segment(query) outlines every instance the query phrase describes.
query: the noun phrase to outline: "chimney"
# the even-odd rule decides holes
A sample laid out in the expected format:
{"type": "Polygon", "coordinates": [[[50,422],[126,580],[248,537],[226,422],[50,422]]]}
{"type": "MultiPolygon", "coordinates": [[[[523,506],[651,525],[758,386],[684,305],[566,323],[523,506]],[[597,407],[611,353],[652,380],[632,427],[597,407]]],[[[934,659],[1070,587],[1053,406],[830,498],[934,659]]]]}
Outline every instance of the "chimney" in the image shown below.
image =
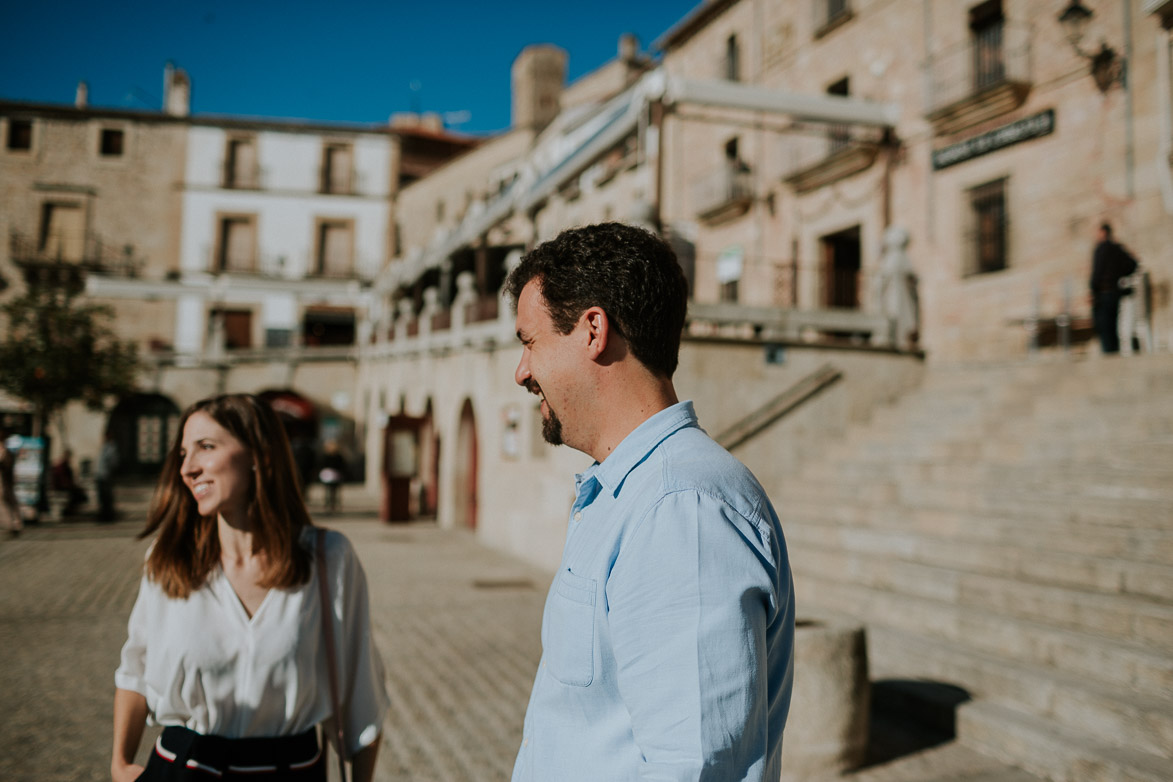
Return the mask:
{"type": "Polygon", "coordinates": [[[561,109],[560,100],[566,73],[567,52],[553,45],[541,44],[525,47],[513,63],[511,74],[512,82],[512,126],[517,127],[529,127],[539,131],[557,116],[561,109]]]}
{"type": "Polygon", "coordinates": [[[163,109],[165,114],[178,117],[187,117],[190,113],[190,100],[191,86],[189,77],[183,69],[175,68],[172,63],[168,62],[165,67],[163,109]]]}
{"type": "Polygon", "coordinates": [[[83,109],[87,108],[88,102],[88,84],[83,80],[78,82],[75,95],[75,107],[79,109],[83,109]]]}
{"type": "Polygon", "coordinates": [[[635,63],[638,57],[639,45],[639,41],[637,36],[631,33],[625,33],[620,36],[618,44],[618,57],[621,62],[629,65],[635,63]]]}

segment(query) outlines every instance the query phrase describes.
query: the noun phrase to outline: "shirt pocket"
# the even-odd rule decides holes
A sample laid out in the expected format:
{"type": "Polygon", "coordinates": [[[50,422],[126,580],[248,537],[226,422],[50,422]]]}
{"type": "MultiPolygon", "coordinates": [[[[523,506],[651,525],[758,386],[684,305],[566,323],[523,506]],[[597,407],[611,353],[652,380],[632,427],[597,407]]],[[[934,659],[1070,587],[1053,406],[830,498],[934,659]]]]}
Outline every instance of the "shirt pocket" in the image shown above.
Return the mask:
{"type": "Polygon", "coordinates": [[[559,574],[548,612],[547,644],[544,652],[548,669],[562,684],[584,687],[590,685],[593,679],[594,610],[596,590],[596,580],[576,575],[565,569],[559,574]]]}

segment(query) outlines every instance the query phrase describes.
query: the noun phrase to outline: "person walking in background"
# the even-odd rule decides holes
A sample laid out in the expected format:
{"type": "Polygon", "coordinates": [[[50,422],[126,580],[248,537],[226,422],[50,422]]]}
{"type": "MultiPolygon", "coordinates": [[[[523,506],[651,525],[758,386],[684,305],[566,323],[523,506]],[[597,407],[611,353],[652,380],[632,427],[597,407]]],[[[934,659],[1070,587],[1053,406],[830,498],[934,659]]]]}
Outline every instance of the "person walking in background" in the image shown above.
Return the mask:
{"type": "Polygon", "coordinates": [[[76,514],[78,508],[85,503],[88,499],[84,490],[77,484],[72,465],[72,451],[67,448],[53,466],[51,476],[51,484],[54,491],[65,495],[65,503],[61,513],[65,518],[76,514]]]}
{"type": "Polygon", "coordinates": [[[0,429],[0,529],[6,530],[12,538],[19,535],[23,528],[19,506],[16,499],[14,470],[15,464],[15,454],[7,446],[7,433],[0,429]]]}
{"type": "Polygon", "coordinates": [[[325,443],[319,478],[325,489],[325,507],[328,513],[336,513],[340,508],[339,494],[341,485],[346,476],[347,462],[340,452],[336,441],[330,440],[325,443]]]}
{"type": "Polygon", "coordinates": [[[341,755],[350,759],[353,782],[371,782],[388,704],[382,664],[372,634],[366,577],[353,547],[343,534],[314,527],[300,492],[290,446],[275,411],[252,395],[236,394],[201,400],[185,411],[177,439],[166,458],[144,535],[154,536],[115,677],[113,775],[115,782],[200,779],[326,782],[326,764],[316,728],[321,724],[341,755]],[[145,769],[133,763],[147,718],[165,726],[145,769]]]}
{"type": "Polygon", "coordinates": [[[1136,259],[1118,243],[1114,241],[1111,225],[1106,222],[1101,224],[1098,234],[1098,242],[1094,250],[1092,266],[1089,282],[1093,308],[1093,320],[1104,354],[1114,354],[1120,351],[1118,324],[1121,297],[1132,293],[1121,289],[1120,280],[1133,274],[1139,266],[1136,259]]]}
{"type": "Polygon", "coordinates": [[[595,461],[577,478],[563,557],[546,602],[542,629],[543,653],[533,685],[513,782],[562,782],[647,779],[776,781],[780,774],[782,739],[793,687],[794,598],[790,570],[780,522],[766,494],[751,472],[700,429],[691,402],[679,402],[673,385],[686,309],[687,283],[673,252],[661,239],[642,229],[611,223],[569,230],[527,254],[505,283],[516,309],[516,332],[523,349],[514,380],[539,398],[544,439],[582,451],[595,461]]]}
{"type": "Polygon", "coordinates": [[[103,443],[100,449],[95,470],[95,480],[99,506],[97,520],[103,522],[110,522],[115,520],[117,515],[115,504],[114,489],[113,485],[115,473],[118,467],[120,456],[113,432],[108,430],[105,434],[103,443]]]}

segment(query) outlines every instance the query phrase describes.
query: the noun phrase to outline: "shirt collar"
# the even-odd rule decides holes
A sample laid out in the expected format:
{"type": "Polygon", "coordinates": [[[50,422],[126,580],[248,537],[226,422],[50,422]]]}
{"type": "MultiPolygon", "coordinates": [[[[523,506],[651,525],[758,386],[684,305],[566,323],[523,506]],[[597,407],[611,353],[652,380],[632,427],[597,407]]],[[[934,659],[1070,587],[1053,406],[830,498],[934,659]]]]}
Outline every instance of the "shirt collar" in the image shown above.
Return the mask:
{"type": "Polygon", "coordinates": [[[617,494],[627,475],[651,453],[664,439],[682,428],[698,426],[692,401],[684,401],[671,406],[651,416],[625,437],[612,453],[600,463],[596,463],[580,477],[584,480],[594,478],[613,495],[617,494]]]}

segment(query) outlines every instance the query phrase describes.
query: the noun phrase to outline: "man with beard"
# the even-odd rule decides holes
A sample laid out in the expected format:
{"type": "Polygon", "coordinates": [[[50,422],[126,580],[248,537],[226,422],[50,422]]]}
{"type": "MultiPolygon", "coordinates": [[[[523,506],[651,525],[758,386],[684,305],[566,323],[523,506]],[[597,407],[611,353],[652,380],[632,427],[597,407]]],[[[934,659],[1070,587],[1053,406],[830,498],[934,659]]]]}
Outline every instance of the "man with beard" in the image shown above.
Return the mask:
{"type": "Polygon", "coordinates": [[[569,230],[527,254],[505,283],[516,307],[516,330],[523,349],[514,380],[539,397],[545,439],[591,455],[595,463],[578,477],[563,557],[545,606],[542,635],[543,654],[532,690],[513,782],[625,780],[778,780],[784,727],[792,690],[794,613],[792,582],[780,522],[753,474],[700,430],[691,402],[679,402],[673,384],[687,304],[687,284],[671,248],[651,233],[614,222],[569,230]]]}

